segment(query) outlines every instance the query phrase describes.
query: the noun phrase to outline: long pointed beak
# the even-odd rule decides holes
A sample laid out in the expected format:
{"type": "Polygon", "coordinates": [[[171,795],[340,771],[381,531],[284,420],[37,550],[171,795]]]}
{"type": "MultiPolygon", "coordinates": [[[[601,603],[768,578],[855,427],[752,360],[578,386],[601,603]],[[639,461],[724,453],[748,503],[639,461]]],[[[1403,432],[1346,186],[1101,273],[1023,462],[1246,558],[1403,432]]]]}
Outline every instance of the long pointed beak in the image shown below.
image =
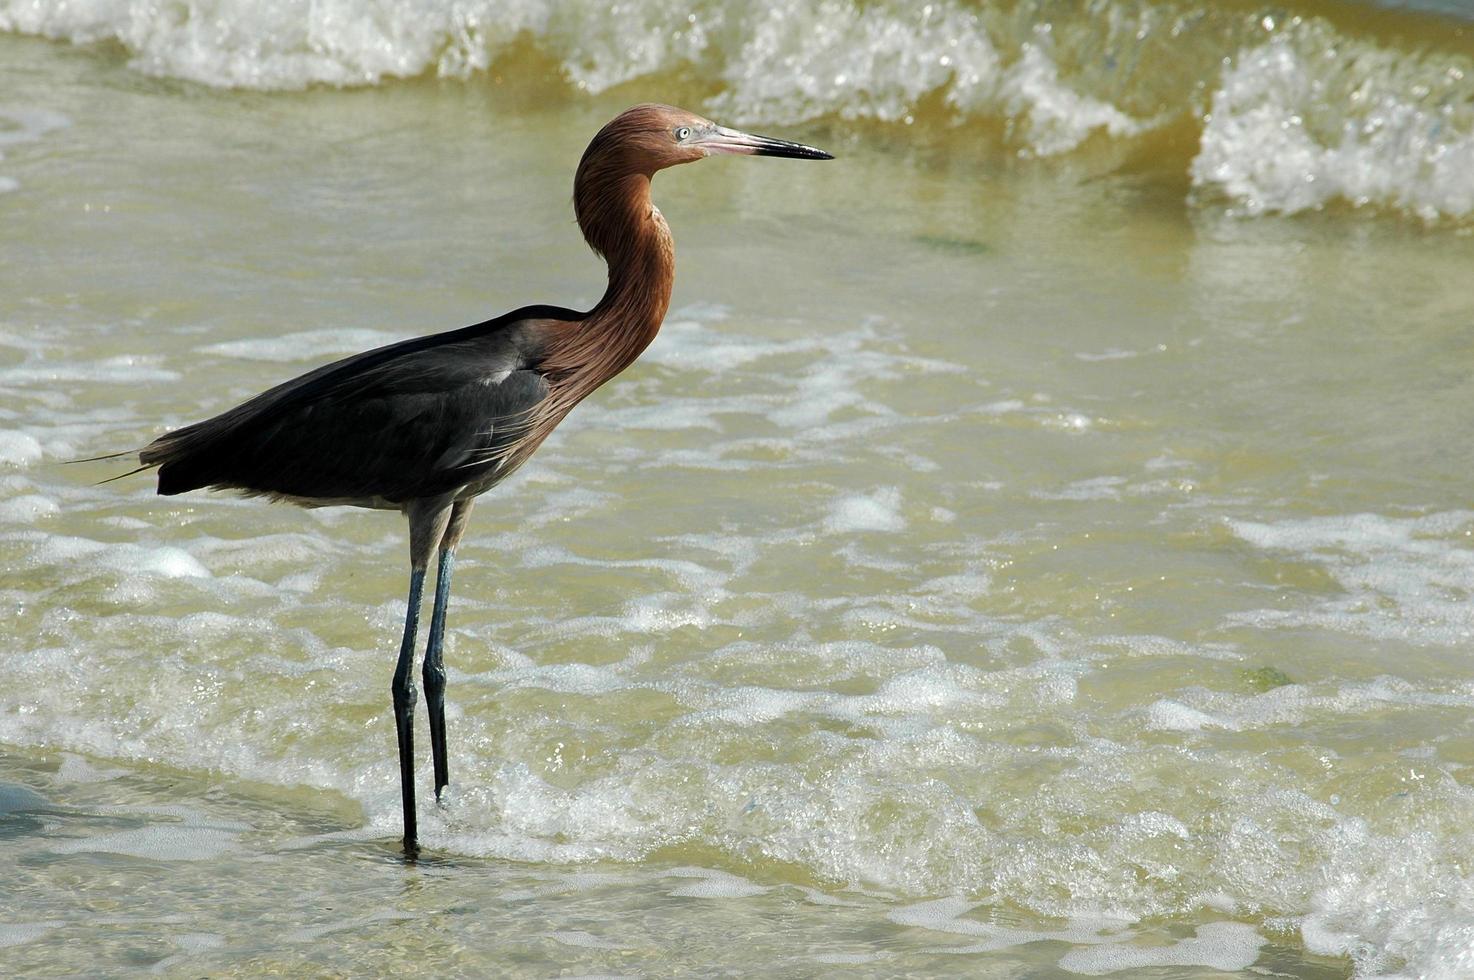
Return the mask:
{"type": "Polygon", "coordinates": [[[822,150],[798,143],[750,134],[718,126],[710,133],[700,139],[700,145],[711,154],[731,154],[762,155],[793,158],[823,160],[833,159],[832,155],[822,150]]]}

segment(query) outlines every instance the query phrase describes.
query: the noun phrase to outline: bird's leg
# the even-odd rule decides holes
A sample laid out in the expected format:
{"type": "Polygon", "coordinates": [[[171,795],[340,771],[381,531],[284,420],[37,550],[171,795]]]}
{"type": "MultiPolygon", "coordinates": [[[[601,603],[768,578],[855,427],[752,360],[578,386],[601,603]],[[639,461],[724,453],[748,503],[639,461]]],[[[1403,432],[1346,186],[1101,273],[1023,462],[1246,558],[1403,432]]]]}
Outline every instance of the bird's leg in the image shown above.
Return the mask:
{"type": "Polygon", "coordinates": [[[404,840],[406,854],[413,857],[418,851],[414,775],[413,714],[417,698],[413,674],[413,662],[425,569],[420,567],[412,570],[403,638],[391,688],[395,715],[402,789],[404,840]]]}
{"type": "Polygon", "coordinates": [[[412,499],[404,506],[410,529],[411,580],[404,634],[391,688],[396,720],[402,789],[405,852],[410,859],[418,855],[417,824],[414,782],[413,717],[417,697],[414,681],[414,656],[418,619],[429,556],[443,538],[452,512],[452,501],[447,498],[412,499]]]}
{"type": "Polygon", "coordinates": [[[455,552],[447,548],[440,551],[430,630],[423,668],[423,679],[429,717],[431,745],[434,767],[436,800],[440,800],[442,790],[448,783],[448,769],[444,713],[444,694],[446,678],[443,662],[442,648],[445,619],[455,552]]]}
{"type": "Polygon", "coordinates": [[[440,800],[442,791],[448,783],[448,760],[444,715],[444,692],[446,680],[443,661],[443,637],[455,552],[473,505],[473,500],[469,499],[453,504],[441,542],[435,595],[423,674],[430,725],[431,744],[434,767],[436,800],[440,800]]]}

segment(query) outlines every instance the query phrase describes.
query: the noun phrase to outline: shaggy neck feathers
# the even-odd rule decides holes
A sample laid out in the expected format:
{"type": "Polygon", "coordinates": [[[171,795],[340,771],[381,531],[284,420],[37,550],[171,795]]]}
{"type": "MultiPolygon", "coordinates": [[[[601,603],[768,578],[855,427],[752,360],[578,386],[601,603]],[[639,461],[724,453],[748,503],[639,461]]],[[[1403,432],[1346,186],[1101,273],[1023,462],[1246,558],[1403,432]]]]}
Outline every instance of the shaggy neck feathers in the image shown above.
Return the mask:
{"type": "Polygon", "coordinates": [[[617,133],[610,136],[608,126],[589,146],[576,174],[574,198],[577,220],[587,242],[608,263],[608,284],[602,299],[580,320],[556,323],[540,366],[550,385],[550,394],[531,418],[528,432],[513,452],[514,462],[523,462],[577,403],[631,364],[654,341],[668,308],[674,282],[674,247],[669,227],[649,196],[653,169],[644,167],[627,151],[621,150],[617,133]]]}

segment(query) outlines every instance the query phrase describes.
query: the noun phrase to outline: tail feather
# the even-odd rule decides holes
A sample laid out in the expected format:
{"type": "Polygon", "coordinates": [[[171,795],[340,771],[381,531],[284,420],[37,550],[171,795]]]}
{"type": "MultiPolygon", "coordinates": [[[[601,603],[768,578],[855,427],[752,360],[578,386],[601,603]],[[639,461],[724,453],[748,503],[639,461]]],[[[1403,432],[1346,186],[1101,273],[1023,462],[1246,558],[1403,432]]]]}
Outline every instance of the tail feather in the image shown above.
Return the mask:
{"type": "Polygon", "coordinates": [[[136,454],[140,450],[133,449],[123,451],[84,458],[66,460],[62,461],[63,465],[68,465],[82,463],[95,462],[116,459],[136,454]]]}
{"type": "MultiPolygon", "coordinates": [[[[136,474],[152,468],[151,465],[145,464],[124,473],[99,481],[94,485],[98,486],[116,481],[136,474]]],[[[114,458],[112,457],[102,457],[105,458],[114,458]]],[[[116,454],[120,456],[125,454],[116,454]]]]}
{"type": "Polygon", "coordinates": [[[98,481],[95,485],[108,484],[153,469],[158,469],[160,480],[158,492],[164,495],[173,495],[206,485],[209,481],[196,478],[187,464],[191,451],[195,448],[188,439],[179,439],[182,434],[187,436],[194,426],[164,434],[143,448],[63,461],[67,464],[73,464],[108,461],[136,456],[140,465],[123,473],[98,481]]]}
{"type": "MultiPolygon", "coordinates": [[[[127,450],[92,457],[73,459],[62,461],[63,465],[67,465],[114,460],[132,456],[142,456],[141,450],[127,450]]],[[[142,465],[123,473],[98,481],[94,485],[98,486],[120,480],[152,468],[155,464],[140,460],[142,465]]]]}

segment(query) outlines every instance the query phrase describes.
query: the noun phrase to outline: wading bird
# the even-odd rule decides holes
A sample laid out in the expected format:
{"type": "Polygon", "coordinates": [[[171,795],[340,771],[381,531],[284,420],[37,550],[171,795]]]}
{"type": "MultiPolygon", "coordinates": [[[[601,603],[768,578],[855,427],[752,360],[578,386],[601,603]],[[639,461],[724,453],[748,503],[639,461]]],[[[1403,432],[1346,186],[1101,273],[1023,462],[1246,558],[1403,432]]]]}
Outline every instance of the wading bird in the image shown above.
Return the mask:
{"type": "Polygon", "coordinates": [[[667,310],[673,285],[673,242],[667,223],[650,198],[651,177],[659,170],[719,153],[830,160],[830,155],[810,146],[733,131],[675,107],[647,104],[631,108],[610,121],[591,141],[578,166],[573,194],[577,221],[588,245],[608,263],[608,286],[601,300],[587,313],[551,306],[529,306],[463,329],[401,342],[342,359],[277,386],[214,418],[164,434],[139,452],[140,469],[158,468],[158,493],[170,496],[199,488],[228,489],[308,506],[348,505],[401,511],[408,518],[411,568],[407,614],[391,687],[398,741],[406,854],[417,853],[412,719],[417,697],[413,668],[423,582],[431,556],[438,553],[437,578],[423,668],[437,800],[448,783],[442,645],[454,555],[476,498],[519,468],[574,406],[633,362],[654,339],[667,310]]]}

